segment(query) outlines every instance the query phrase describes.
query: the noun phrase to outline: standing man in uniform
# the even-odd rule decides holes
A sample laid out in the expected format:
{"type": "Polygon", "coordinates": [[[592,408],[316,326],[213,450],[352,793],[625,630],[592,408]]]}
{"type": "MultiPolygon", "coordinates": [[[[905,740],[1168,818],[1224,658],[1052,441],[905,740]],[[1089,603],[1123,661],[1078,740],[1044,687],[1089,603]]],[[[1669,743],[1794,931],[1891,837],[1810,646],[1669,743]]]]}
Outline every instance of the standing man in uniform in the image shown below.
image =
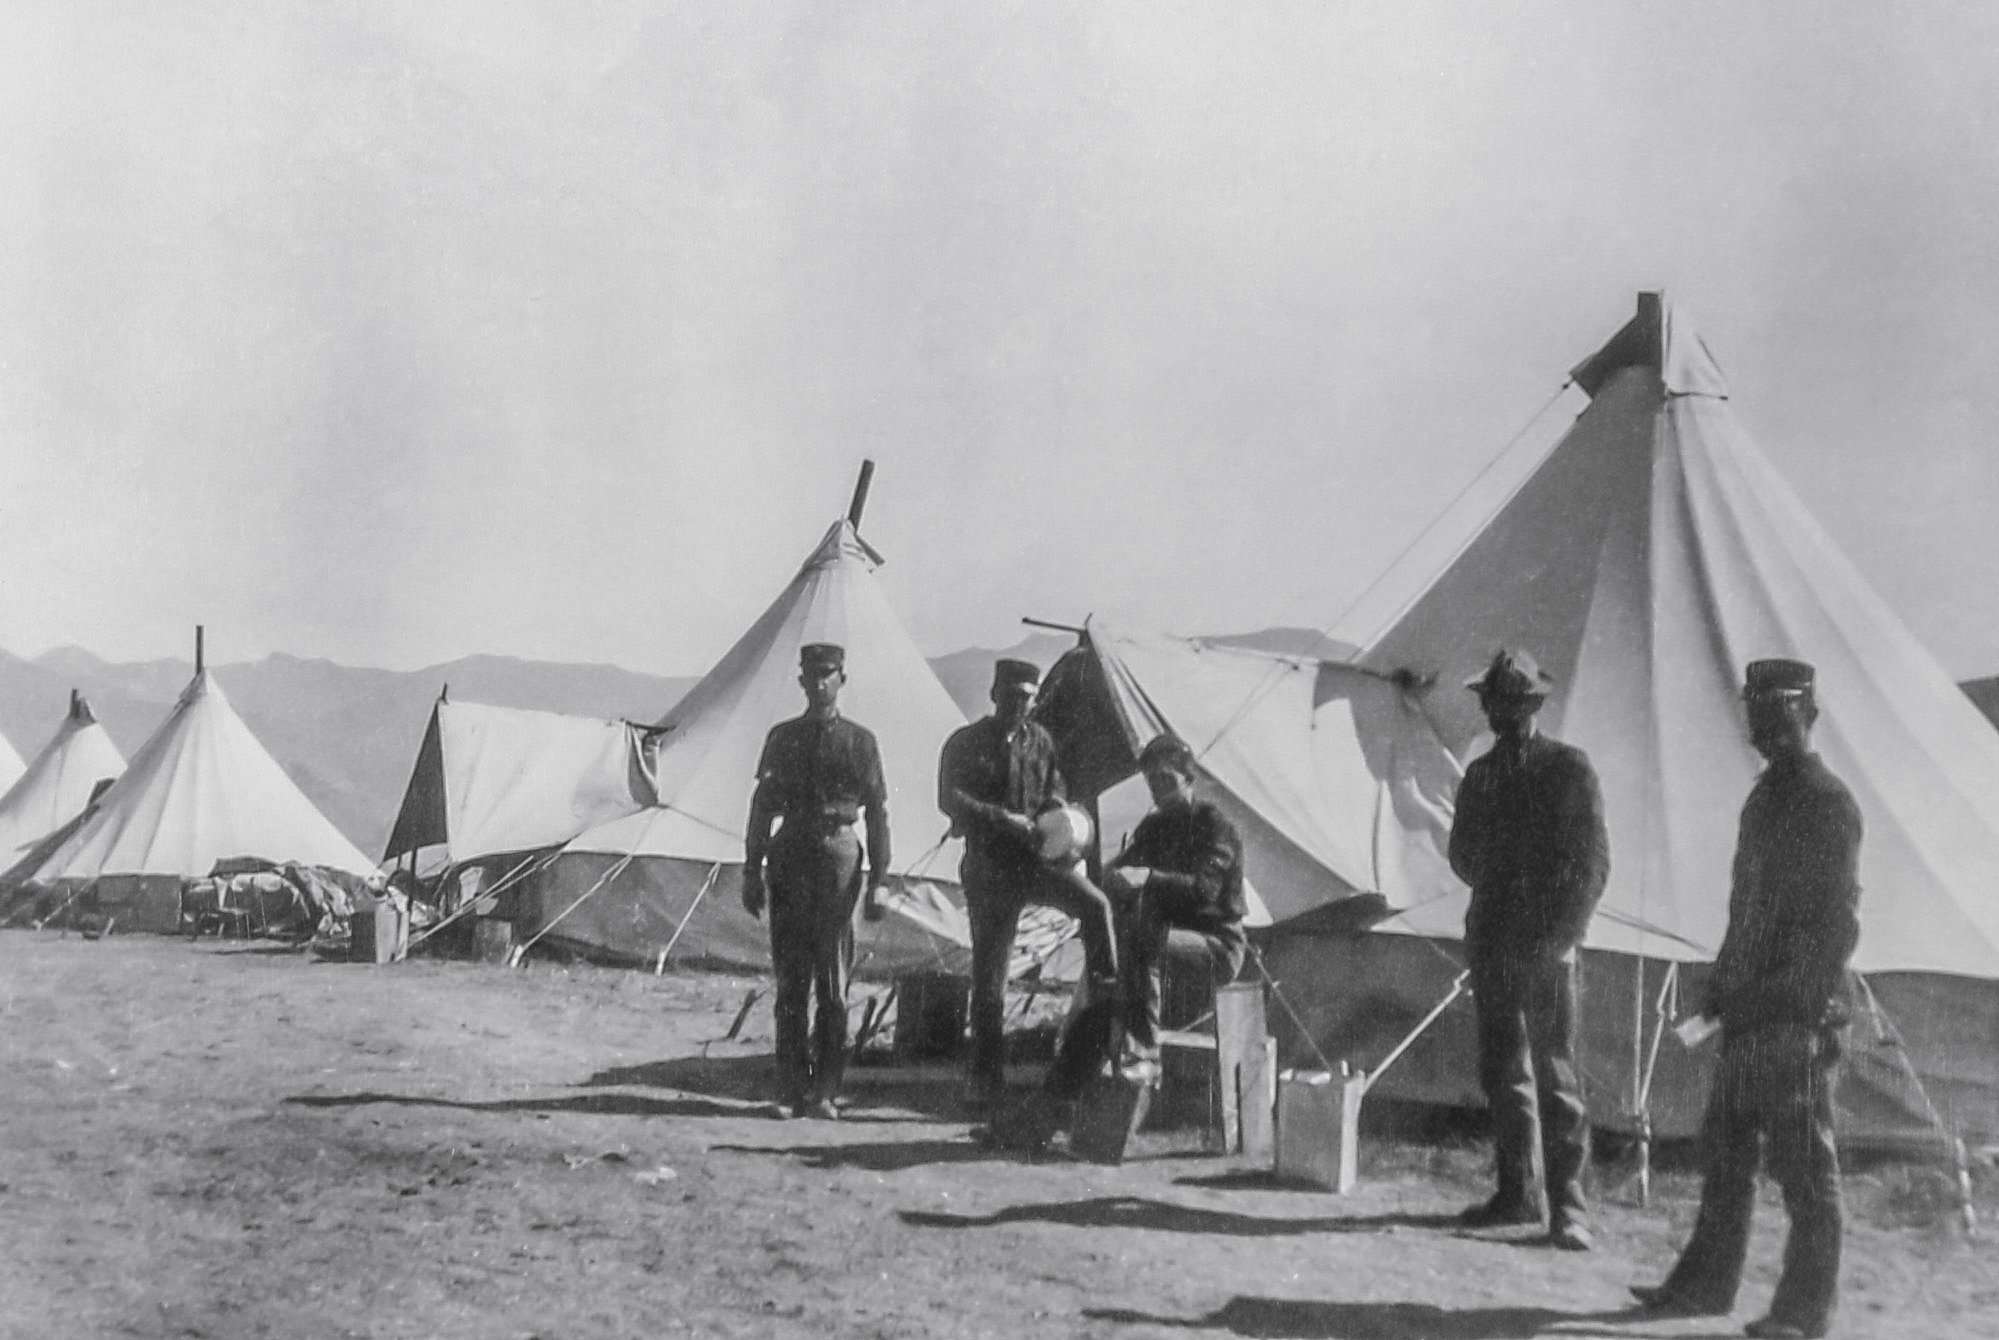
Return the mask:
{"type": "Polygon", "coordinates": [[[1760,1161],[1781,1187],[1790,1223],[1780,1276],[1766,1316],[1746,1326],[1748,1335],[1774,1340],[1826,1336],[1835,1314],[1843,1229],[1832,1099],[1848,1014],[1843,997],[1847,966],[1858,939],[1858,863],[1863,821],[1851,793],[1809,747],[1816,715],[1814,668],[1801,661],[1776,659],[1753,662],[1746,669],[1744,695],[1750,741],[1767,762],[1741,813],[1726,933],[1712,972],[1703,1013],[1721,1027],[1722,1042],[1702,1132],[1707,1163],[1694,1233],[1664,1284],[1632,1289],[1649,1311],[1680,1315],[1723,1315],[1732,1310],[1748,1244],[1760,1161]]]}
{"type": "Polygon", "coordinates": [[[846,679],[842,646],[815,642],[801,647],[799,681],[808,702],[804,714],[771,727],[762,750],[746,833],[742,891],[744,910],[758,918],[768,904],[773,971],[779,1115],[838,1119],[837,1098],[847,1052],[847,986],[853,951],[852,915],[863,887],[862,846],[853,826],[865,816],[867,867],[866,915],[876,918],[891,859],[886,790],[877,742],[870,730],[841,716],[836,703],[846,679]]]}
{"type": "Polygon", "coordinates": [[[1484,673],[1465,686],[1478,694],[1496,743],[1468,766],[1458,792],[1448,854],[1453,869],[1472,889],[1464,938],[1476,1011],[1480,1077],[1495,1132],[1496,1193],[1459,1216],[1466,1228],[1540,1223],[1545,1199],[1551,1245],[1580,1252],[1592,1246],[1582,1182],[1589,1151],[1588,1119],[1576,1061],[1578,951],[1607,879],[1610,855],[1598,781],[1585,752],[1539,733],[1535,718],[1553,682],[1524,651],[1500,650],[1484,673]]]}
{"type": "Polygon", "coordinates": [[[975,1114],[992,1114],[1004,1094],[1004,1003],[1008,968],[1023,906],[1033,902],[1055,907],[1079,920],[1088,973],[1108,992],[1118,973],[1110,903],[1074,866],[1063,872],[1042,862],[1034,816],[1066,799],[1066,788],[1057,767],[1054,742],[1046,729],[1028,718],[1039,687],[1040,669],[1029,661],[998,659],[990,693],[994,712],[954,732],[943,746],[938,770],[939,806],[965,844],[960,870],[972,942],[970,1023],[971,1051],[965,1101],[975,1114]]]}

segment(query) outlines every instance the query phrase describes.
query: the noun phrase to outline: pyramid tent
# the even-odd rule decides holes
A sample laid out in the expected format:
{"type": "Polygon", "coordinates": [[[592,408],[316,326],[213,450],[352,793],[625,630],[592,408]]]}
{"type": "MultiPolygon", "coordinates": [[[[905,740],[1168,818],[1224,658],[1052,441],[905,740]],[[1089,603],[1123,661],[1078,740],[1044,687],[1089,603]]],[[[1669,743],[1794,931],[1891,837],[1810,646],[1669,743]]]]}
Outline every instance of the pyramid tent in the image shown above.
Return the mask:
{"type": "Polygon", "coordinates": [[[120,908],[119,921],[125,929],[177,930],[176,898],[181,880],[209,875],[219,860],[244,858],[322,866],[366,877],[375,866],[317,810],[252,734],[207,670],[199,669],[166,719],[134,756],[124,774],[104,792],[92,814],[35,870],[36,883],[92,885],[105,908],[120,908]]]}
{"type": "Polygon", "coordinates": [[[845,647],[847,675],[839,710],[876,733],[887,783],[899,915],[861,926],[856,970],[879,974],[962,961],[964,922],[944,886],[955,882],[958,853],[936,804],[936,762],[944,740],[966,720],[891,609],[873,573],[881,560],[845,518],[833,525],[784,590],[723,657],[660,722],[653,778],[658,804],[578,834],[533,886],[533,904],[515,929],[612,957],[650,962],[671,946],[674,955],[751,967],[767,963],[766,928],[741,911],[739,899],[743,835],[762,745],[771,726],[803,711],[797,656],[802,644],[831,641],[845,647]]]}
{"type": "Polygon", "coordinates": [[[69,710],[54,734],[21,776],[0,798],[0,867],[10,866],[30,847],[82,813],[100,782],[118,777],[125,769],[125,761],[81,694],[73,691],[69,710]]]}
{"type": "MultiPolygon", "coordinates": [[[[1999,736],[1827,537],[1759,451],[1732,410],[1720,369],[1683,314],[1648,293],[1631,323],[1571,374],[1589,404],[1558,441],[1508,454],[1332,634],[1361,647],[1357,665],[1426,685],[1422,706],[1442,739],[1462,755],[1476,751],[1483,724],[1463,684],[1501,644],[1528,648],[1557,681],[1541,717],[1547,731],[1588,751],[1602,782],[1612,849],[1612,875],[1588,944],[1644,967],[1629,986],[1631,1007],[1656,1014],[1659,969],[1710,961],[1723,936],[1738,811],[1761,766],[1742,729],[1738,687],[1747,661],[1778,655],[1817,665],[1822,709],[1814,746],[1853,790],[1863,812],[1861,939],[1854,961],[1878,1006],[1860,1028],[1886,1060],[1913,1069],[1947,1129],[1999,1137],[1999,783],[1999,736]]],[[[1849,1132],[1894,1126],[1902,1115],[1855,1100],[1842,1111],[1849,1132]]],[[[1629,1098],[1644,1100],[1635,1063],[1629,1098]]]]}

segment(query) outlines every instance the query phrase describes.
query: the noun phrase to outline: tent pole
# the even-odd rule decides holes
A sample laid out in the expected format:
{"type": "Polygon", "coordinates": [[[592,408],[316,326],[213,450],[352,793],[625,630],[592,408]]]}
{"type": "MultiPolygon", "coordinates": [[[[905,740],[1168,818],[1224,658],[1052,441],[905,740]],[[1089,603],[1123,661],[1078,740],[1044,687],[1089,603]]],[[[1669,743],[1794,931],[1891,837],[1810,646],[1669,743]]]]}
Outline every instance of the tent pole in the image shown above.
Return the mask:
{"type": "Polygon", "coordinates": [[[712,865],[708,874],[658,957],[658,966],[655,975],[662,975],[667,958],[677,943],[699,905],[716,882],[722,867],[719,862],[712,865]]]}
{"type": "Polygon", "coordinates": [[[1363,1076],[1364,1089],[1370,1089],[1400,1055],[1408,1049],[1446,1009],[1465,993],[1469,975],[1469,970],[1459,972],[1445,996],[1416,1026],[1409,1034],[1398,1043],[1378,1065],[1363,1076]]]}
{"type": "Polygon", "coordinates": [[[553,927],[583,903],[603,888],[633,860],[635,853],[629,852],[623,855],[581,895],[514,950],[512,966],[524,966],[526,952],[553,927]]]}
{"type": "Polygon", "coordinates": [[[1968,1236],[1977,1233],[1976,1205],[1972,1199],[1967,1150],[1962,1139],[1953,1135],[1927,1091],[1899,1028],[1881,1005],[1865,975],[1854,971],[1852,975],[1859,986],[1869,1011],[1875,1021],[1877,1036],[1892,1039],[1904,1070],[1922,1101],[1927,1116],[1954,1162],[1959,1198],[1959,1214],[1968,1236]]]}
{"type": "MultiPolygon", "coordinates": [[[[425,930],[422,934],[411,939],[407,948],[412,948],[463,917],[483,898],[496,894],[507,888],[519,878],[524,878],[534,871],[524,871],[526,866],[538,859],[533,853],[525,857],[489,889],[482,890],[479,895],[462,903],[448,915],[425,930]]],[[[446,871],[446,879],[460,867],[455,865],[446,871]]],[[[412,868],[415,861],[412,854],[412,868]]]]}

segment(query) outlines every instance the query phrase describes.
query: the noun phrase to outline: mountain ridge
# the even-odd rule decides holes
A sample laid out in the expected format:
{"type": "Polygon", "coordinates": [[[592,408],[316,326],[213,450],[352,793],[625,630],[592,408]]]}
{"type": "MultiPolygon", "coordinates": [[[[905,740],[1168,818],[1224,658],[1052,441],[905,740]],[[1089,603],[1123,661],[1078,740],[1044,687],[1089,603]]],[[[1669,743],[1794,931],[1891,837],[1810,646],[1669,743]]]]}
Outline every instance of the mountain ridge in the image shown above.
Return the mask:
{"type": "MultiPolygon", "coordinates": [[[[407,672],[352,666],[326,659],[273,653],[259,660],[210,665],[215,679],[257,737],[330,820],[367,853],[380,852],[403,794],[432,707],[447,685],[453,699],[641,723],[659,719],[697,682],[697,677],[653,675],[603,663],[553,662],[481,652],[407,672]]],[[[28,660],[0,649],[0,730],[26,761],[35,757],[66,715],[71,688],[81,691],[121,752],[130,758],[160,724],[193,674],[193,663],[169,658],[127,663],[108,662],[82,648],[62,646],[28,660]]],[[[1046,668],[1075,643],[1067,634],[1034,630],[1009,648],[968,648],[929,659],[941,682],[970,720],[986,713],[992,661],[1001,657],[1028,659],[1046,668]]],[[[1352,651],[1311,630],[1281,627],[1203,639],[1283,655],[1339,658],[1352,651]]],[[[1999,675],[1968,681],[1961,687],[1987,717],[1999,725],[1999,675]]]]}

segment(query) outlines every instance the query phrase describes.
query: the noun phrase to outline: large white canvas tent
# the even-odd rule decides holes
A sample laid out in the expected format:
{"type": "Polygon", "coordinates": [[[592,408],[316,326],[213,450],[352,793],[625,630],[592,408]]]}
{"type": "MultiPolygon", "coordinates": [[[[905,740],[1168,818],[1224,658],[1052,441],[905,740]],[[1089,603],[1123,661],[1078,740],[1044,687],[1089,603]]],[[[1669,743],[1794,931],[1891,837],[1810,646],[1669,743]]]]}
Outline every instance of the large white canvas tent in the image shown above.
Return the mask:
{"type": "MultiPolygon", "coordinates": [[[[1115,696],[1130,740],[1168,725],[1197,747],[1214,784],[1252,818],[1251,873],[1280,923],[1267,938],[1270,967],[1321,1049],[1369,1068],[1449,992],[1459,970],[1463,896],[1422,850],[1448,831],[1398,795],[1391,760],[1412,744],[1433,756],[1417,772],[1436,778],[1439,746],[1462,758],[1484,747],[1474,697],[1461,687],[1500,645],[1526,646],[1558,679],[1542,724],[1590,753],[1604,784],[1613,874],[1585,953],[1584,1061],[1598,1123],[1671,1136],[1697,1131],[1710,1058],[1660,1034],[1680,1000],[1691,1004],[1723,932],[1737,813],[1760,765],[1743,734],[1737,686],[1746,661],[1781,654],[1817,664],[1824,712],[1815,742],[1831,767],[1852,785],[1867,822],[1859,970],[1866,988],[1839,1110],[1843,1138],[1874,1143],[1999,1135],[1999,737],[1834,547],[1760,454],[1729,407],[1721,373],[1684,318],[1648,295],[1635,319],[1572,375],[1590,402],[1564,435],[1506,456],[1331,635],[1363,649],[1347,667],[1208,683],[1219,654],[1191,644],[1169,659],[1122,640],[1095,647],[1115,696]],[[1349,782],[1304,781],[1303,758],[1326,759],[1320,684],[1365,672],[1401,696],[1395,731],[1372,726],[1349,782]],[[1365,935],[1314,936],[1310,907],[1364,884],[1385,894],[1398,913],[1365,935]],[[1394,814],[1364,850],[1358,819],[1394,814]],[[1402,711],[1421,714],[1430,732],[1404,730],[1402,711]]],[[[1381,1091],[1435,1102],[1477,1102],[1467,1007],[1451,1007],[1383,1078],[1381,1091]]],[[[1435,803],[1445,789],[1413,787],[1435,803]]]]}
{"type": "Polygon", "coordinates": [[[69,708],[54,734],[15,782],[0,797],[0,869],[13,865],[28,849],[82,813],[100,784],[121,775],[126,762],[80,693],[73,691],[69,708]]]}
{"type": "Polygon", "coordinates": [[[966,721],[894,613],[873,574],[882,559],[860,538],[852,519],[841,519],[826,533],[784,590],[728,652],[661,721],[652,777],[658,804],[579,833],[531,886],[515,928],[524,938],[542,936],[599,954],[644,962],[662,955],[760,967],[768,959],[766,928],[743,913],[739,900],[743,834],[761,748],[770,726],[803,710],[797,652],[807,642],[834,642],[846,648],[847,679],[839,710],[876,733],[884,763],[896,869],[894,915],[859,928],[856,971],[877,974],[961,963],[967,939],[961,914],[944,889],[956,880],[957,844],[944,842],[946,822],[936,808],[936,761],[944,739],[966,721]]]}
{"type": "Polygon", "coordinates": [[[35,883],[90,886],[90,898],[125,930],[177,930],[180,882],[209,875],[219,861],[241,858],[324,867],[366,877],[375,865],[321,814],[253,735],[207,670],[199,667],[175,706],[86,818],[33,872],[35,883]]]}

